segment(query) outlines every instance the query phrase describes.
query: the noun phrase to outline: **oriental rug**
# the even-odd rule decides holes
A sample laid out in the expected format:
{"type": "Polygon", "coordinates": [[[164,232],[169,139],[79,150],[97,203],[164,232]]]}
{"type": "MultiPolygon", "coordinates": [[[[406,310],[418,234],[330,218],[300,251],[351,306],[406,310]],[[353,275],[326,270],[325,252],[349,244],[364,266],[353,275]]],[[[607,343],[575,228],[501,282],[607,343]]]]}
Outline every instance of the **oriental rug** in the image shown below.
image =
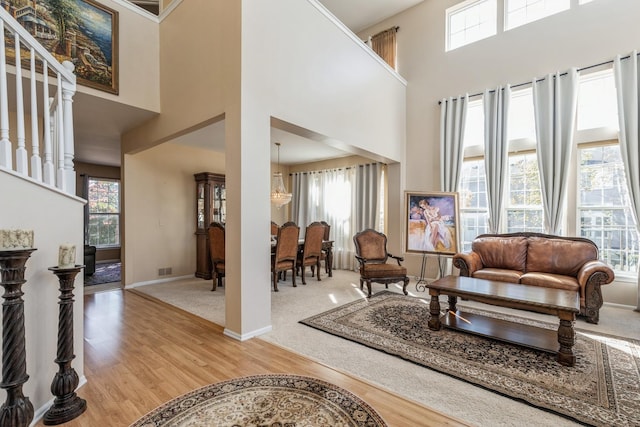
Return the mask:
{"type": "Polygon", "coordinates": [[[268,374],[238,378],[209,385],[172,400],[157,408],[134,423],[131,427],[205,426],[228,427],[323,427],[342,426],[383,427],[387,425],[371,407],[355,395],[339,387],[324,381],[310,377],[285,374],[268,374]]]}
{"type": "MultiPolygon", "coordinates": [[[[428,300],[381,291],[368,300],[361,299],[305,319],[300,323],[393,355],[503,395],[558,414],[582,423],[601,426],[640,426],[640,341],[576,329],[576,343],[573,350],[577,357],[575,367],[565,367],[557,363],[553,354],[526,348],[452,330],[430,331],[426,325],[430,315],[428,300]]],[[[466,307],[465,311],[556,330],[558,325],[466,307]]]]}
{"type": "Polygon", "coordinates": [[[87,286],[109,283],[117,282],[121,281],[121,262],[110,262],[108,263],[100,263],[96,265],[95,272],[91,275],[86,275],[84,278],[84,285],[87,286]]]}

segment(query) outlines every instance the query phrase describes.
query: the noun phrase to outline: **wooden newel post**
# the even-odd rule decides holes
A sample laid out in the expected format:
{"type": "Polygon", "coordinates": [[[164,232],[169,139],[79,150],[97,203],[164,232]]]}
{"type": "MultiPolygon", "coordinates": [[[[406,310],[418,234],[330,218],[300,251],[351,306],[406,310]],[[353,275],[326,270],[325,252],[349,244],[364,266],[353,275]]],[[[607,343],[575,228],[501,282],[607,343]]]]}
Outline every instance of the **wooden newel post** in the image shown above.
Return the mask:
{"type": "Polygon", "coordinates": [[[3,322],[2,347],[2,381],[0,388],[5,389],[7,394],[5,402],[0,409],[0,426],[15,427],[28,426],[34,417],[34,408],[28,397],[23,396],[22,386],[29,378],[26,372],[26,356],[23,294],[21,287],[25,283],[24,276],[26,262],[35,248],[29,249],[0,250],[0,260],[1,284],[4,289],[2,309],[3,322]]]}
{"type": "Polygon", "coordinates": [[[84,266],[77,265],[74,267],[68,268],[50,267],[49,269],[58,277],[60,285],[57,355],[55,362],[59,365],[59,369],[54,378],[51,385],[51,392],[56,396],[53,405],[44,415],[44,425],[55,425],[67,422],[82,414],[86,409],[86,401],[78,396],[75,391],[79,383],[78,375],[70,364],[75,357],[73,346],[74,335],[73,330],[73,293],[75,277],[84,266]]]}

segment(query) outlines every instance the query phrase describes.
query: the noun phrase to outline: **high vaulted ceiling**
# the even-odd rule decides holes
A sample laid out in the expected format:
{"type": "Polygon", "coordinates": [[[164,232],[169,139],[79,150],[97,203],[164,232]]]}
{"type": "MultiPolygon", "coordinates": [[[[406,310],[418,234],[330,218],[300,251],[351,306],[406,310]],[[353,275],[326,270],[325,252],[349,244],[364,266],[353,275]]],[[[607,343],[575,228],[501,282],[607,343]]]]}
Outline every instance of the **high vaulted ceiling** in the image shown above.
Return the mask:
{"type": "MultiPolygon", "coordinates": [[[[76,147],[76,159],[83,162],[118,166],[120,162],[120,135],[150,118],[152,114],[116,103],[77,93],[74,104],[75,138],[83,142],[76,147]]],[[[326,8],[355,33],[418,4],[425,0],[319,0],[326,8]]],[[[344,156],[351,154],[308,135],[302,135],[289,132],[286,126],[272,127],[271,142],[282,142],[280,157],[281,164],[297,164],[344,156]]],[[[211,148],[211,140],[222,140],[220,150],[224,150],[224,122],[219,122],[185,136],[174,142],[197,147],[211,148]]],[[[152,11],[159,1],[155,0],[129,0],[144,9],[152,11]]],[[[276,162],[277,150],[272,150],[272,162],[276,162]]]]}

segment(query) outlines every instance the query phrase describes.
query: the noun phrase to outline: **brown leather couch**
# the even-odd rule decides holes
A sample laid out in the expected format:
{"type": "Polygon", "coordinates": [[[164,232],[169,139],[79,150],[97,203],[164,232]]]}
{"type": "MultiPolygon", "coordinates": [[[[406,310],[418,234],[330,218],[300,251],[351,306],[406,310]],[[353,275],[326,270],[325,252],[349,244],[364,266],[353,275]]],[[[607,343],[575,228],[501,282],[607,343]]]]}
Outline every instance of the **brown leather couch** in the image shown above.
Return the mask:
{"type": "Polygon", "coordinates": [[[484,234],[477,237],[472,243],[472,252],[454,254],[453,263],[460,271],[460,275],[475,278],[570,290],[574,290],[580,294],[580,315],[585,317],[589,323],[599,323],[599,310],[603,303],[601,286],[610,283],[614,280],[613,270],[599,259],[597,246],[591,241],[585,238],[553,236],[544,234],[523,232],[507,234],[484,234]]]}

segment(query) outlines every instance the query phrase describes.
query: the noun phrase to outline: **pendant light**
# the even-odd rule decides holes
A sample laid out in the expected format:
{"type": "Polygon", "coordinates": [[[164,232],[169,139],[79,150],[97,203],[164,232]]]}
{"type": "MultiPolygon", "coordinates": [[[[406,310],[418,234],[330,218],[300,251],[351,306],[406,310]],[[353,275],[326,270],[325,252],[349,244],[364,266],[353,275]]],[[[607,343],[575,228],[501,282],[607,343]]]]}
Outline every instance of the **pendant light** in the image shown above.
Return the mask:
{"type": "Polygon", "coordinates": [[[278,150],[278,171],[273,174],[271,194],[270,198],[272,204],[276,206],[278,209],[283,206],[290,202],[292,198],[292,194],[287,192],[284,183],[282,174],[280,171],[280,143],[276,142],[275,144],[278,150]]]}

